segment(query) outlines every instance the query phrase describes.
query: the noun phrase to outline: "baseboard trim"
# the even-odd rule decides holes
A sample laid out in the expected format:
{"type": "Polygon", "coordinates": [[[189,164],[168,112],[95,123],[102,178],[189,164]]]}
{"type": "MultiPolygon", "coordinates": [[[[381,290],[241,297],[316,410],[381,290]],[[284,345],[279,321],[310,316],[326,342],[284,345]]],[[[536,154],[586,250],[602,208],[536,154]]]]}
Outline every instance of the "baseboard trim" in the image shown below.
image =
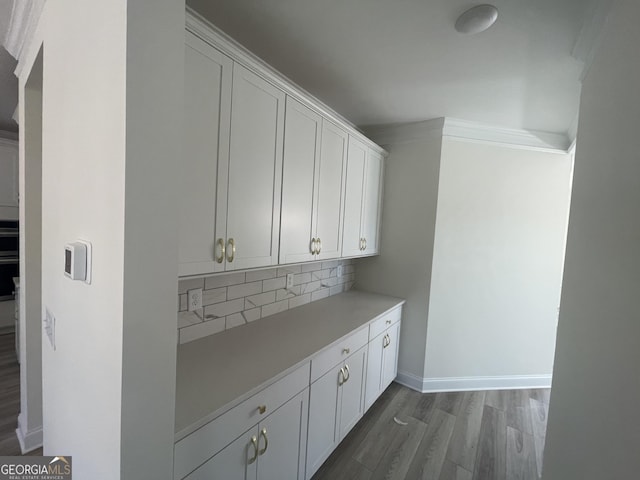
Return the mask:
{"type": "Polygon", "coordinates": [[[498,376],[484,377],[456,377],[434,378],[422,378],[407,372],[399,372],[395,382],[422,393],[486,390],[524,389],[533,388],[551,388],[552,379],[551,375],[498,376]]]}
{"type": "Polygon", "coordinates": [[[24,431],[22,427],[21,416],[18,416],[18,427],[16,430],[16,435],[18,439],[22,453],[25,454],[43,446],[43,431],[42,426],[39,427],[30,431],[24,431]]]}

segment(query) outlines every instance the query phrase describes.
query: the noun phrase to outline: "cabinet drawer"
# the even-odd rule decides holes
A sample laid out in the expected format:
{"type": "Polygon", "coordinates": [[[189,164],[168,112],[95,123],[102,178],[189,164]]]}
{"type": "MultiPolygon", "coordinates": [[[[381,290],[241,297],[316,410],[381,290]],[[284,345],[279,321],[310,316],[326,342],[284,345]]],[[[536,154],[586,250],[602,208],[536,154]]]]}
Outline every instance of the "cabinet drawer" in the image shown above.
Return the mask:
{"type": "Polygon", "coordinates": [[[399,307],[387,313],[376,320],[370,324],[369,336],[369,340],[373,339],[383,332],[390,326],[398,322],[401,318],[402,307],[399,307]]]}
{"type": "Polygon", "coordinates": [[[367,344],[368,340],[368,328],[366,327],[354,333],[325,350],[314,357],[311,362],[311,383],[319,378],[332,368],[356,352],[360,348],[367,344]]]}
{"type": "Polygon", "coordinates": [[[233,441],[239,436],[298,393],[309,386],[309,364],[307,363],[230,410],[226,412],[175,444],[174,453],[174,479],[181,479],[194,470],[233,441]],[[259,411],[259,406],[267,407],[263,415],[259,411]]]}

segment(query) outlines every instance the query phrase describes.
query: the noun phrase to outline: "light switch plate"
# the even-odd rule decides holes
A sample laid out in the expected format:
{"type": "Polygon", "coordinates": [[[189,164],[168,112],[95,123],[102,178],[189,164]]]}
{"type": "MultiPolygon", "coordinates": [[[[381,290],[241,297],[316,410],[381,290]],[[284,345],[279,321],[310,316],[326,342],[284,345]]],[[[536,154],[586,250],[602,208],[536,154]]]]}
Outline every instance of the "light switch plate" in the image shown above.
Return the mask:
{"type": "Polygon", "coordinates": [[[202,308],[202,288],[188,290],[187,295],[188,307],[188,311],[194,311],[202,308]]]}

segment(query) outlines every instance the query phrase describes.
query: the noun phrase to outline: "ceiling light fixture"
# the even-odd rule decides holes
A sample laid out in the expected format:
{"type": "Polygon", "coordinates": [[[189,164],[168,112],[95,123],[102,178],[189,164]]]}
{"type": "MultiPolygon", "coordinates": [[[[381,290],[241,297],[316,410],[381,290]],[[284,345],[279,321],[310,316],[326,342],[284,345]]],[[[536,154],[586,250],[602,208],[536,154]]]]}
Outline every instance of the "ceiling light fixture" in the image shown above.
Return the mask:
{"type": "Polygon", "coordinates": [[[475,34],[485,31],[493,25],[497,19],[498,15],[498,11],[496,6],[486,4],[473,7],[463,13],[457,20],[455,24],[455,27],[458,32],[465,34],[475,34]]]}

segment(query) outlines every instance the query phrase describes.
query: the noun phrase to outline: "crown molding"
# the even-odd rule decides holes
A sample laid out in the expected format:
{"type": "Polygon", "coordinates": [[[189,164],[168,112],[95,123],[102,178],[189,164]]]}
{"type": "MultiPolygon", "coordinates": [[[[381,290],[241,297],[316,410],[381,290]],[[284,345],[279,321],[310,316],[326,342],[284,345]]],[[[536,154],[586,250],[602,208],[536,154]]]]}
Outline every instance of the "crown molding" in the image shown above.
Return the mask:
{"type": "Polygon", "coordinates": [[[567,135],[545,132],[506,128],[487,125],[481,123],[443,117],[420,122],[371,127],[366,129],[366,133],[377,143],[382,146],[410,142],[439,137],[446,137],[466,141],[497,144],[514,148],[521,148],[531,150],[566,154],[571,145],[571,140],[567,135]]]}
{"type": "Polygon", "coordinates": [[[20,62],[22,54],[33,38],[36,28],[46,0],[13,0],[13,4],[10,22],[3,44],[7,51],[20,62]]]}
{"type": "Polygon", "coordinates": [[[321,114],[330,121],[348,128],[349,134],[366,143],[370,148],[385,156],[389,155],[386,151],[373,143],[358,127],[307,91],[286,77],[213,24],[207,19],[187,5],[186,10],[186,26],[187,30],[199,37],[256,74],[264,78],[286,94],[295,98],[309,108],[321,114]]]}

